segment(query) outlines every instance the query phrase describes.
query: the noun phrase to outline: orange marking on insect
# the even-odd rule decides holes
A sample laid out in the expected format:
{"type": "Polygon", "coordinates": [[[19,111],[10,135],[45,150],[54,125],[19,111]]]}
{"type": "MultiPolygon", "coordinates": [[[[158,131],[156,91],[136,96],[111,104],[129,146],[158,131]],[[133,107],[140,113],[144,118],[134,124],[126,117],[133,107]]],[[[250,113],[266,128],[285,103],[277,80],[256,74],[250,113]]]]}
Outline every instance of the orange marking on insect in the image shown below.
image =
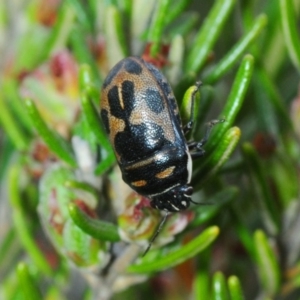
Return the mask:
{"type": "Polygon", "coordinates": [[[163,179],[169,177],[173,172],[175,168],[175,166],[172,166],[166,169],[161,172],[157,173],[155,176],[156,178],[163,179]]]}
{"type": "Polygon", "coordinates": [[[115,137],[118,132],[120,132],[124,131],[125,127],[125,122],[121,119],[119,119],[111,115],[110,116],[109,123],[110,133],[111,141],[113,142],[115,137]]]}
{"type": "Polygon", "coordinates": [[[130,184],[136,187],[141,187],[146,185],[147,183],[148,182],[144,180],[141,180],[133,182],[130,184]]]}

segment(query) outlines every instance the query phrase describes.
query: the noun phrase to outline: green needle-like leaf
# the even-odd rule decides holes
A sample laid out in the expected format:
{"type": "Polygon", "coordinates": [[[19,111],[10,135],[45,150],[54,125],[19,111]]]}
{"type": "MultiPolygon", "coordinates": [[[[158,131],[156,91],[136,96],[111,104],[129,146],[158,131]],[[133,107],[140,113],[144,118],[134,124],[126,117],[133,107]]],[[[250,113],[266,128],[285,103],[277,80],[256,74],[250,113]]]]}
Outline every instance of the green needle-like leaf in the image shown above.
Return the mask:
{"type": "Polygon", "coordinates": [[[34,279],[30,273],[26,264],[24,263],[19,263],[17,267],[17,271],[18,279],[24,299],[37,300],[43,299],[42,295],[34,279]]]}
{"type": "Polygon", "coordinates": [[[85,182],[76,181],[72,180],[69,180],[65,182],[65,186],[68,188],[73,188],[85,191],[90,193],[96,198],[98,197],[98,193],[96,189],[87,183],[85,182]]]}
{"type": "Polygon", "coordinates": [[[121,18],[122,20],[119,10],[114,6],[108,6],[105,17],[105,27],[106,41],[107,45],[106,46],[109,51],[107,51],[107,56],[110,68],[112,68],[115,64],[128,55],[128,53],[125,36],[124,35],[124,30],[122,29],[121,18]]]}
{"type": "Polygon", "coordinates": [[[177,18],[184,9],[191,1],[192,0],[179,0],[175,1],[172,1],[172,5],[170,6],[168,11],[166,15],[165,16],[165,25],[169,24],[171,22],[177,18]]]}
{"type": "Polygon", "coordinates": [[[269,243],[265,234],[262,230],[257,230],[254,235],[254,241],[256,249],[257,265],[259,273],[262,283],[264,289],[269,296],[275,296],[279,288],[280,280],[280,269],[274,252],[269,243]]]}
{"type": "Polygon", "coordinates": [[[265,27],[267,23],[267,19],[266,15],[260,15],[257,19],[252,28],[251,31],[244,36],[226,55],[214,68],[207,76],[204,80],[205,84],[212,84],[219,80],[225,73],[227,73],[240,58],[244,52],[260,35],[260,34],[265,27]]]}
{"type": "Polygon", "coordinates": [[[209,272],[206,270],[201,270],[203,269],[199,270],[197,274],[194,282],[195,298],[197,300],[203,300],[210,299],[210,290],[209,279],[210,281],[209,272]]]}
{"type": "Polygon", "coordinates": [[[113,150],[106,134],[102,126],[102,122],[96,109],[94,105],[90,99],[90,90],[86,90],[88,91],[83,92],[81,96],[81,100],[82,108],[88,124],[89,124],[90,129],[94,134],[101,147],[105,150],[102,153],[102,159],[100,163],[97,167],[95,172],[99,175],[103,173],[109,169],[115,162],[115,156],[113,150]]]}
{"type": "Polygon", "coordinates": [[[204,163],[201,167],[202,168],[194,171],[193,177],[193,181],[196,180],[195,185],[195,189],[197,189],[205,183],[209,179],[218,172],[225,163],[229,158],[235,149],[240,138],[241,133],[239,127],[232,127],[225,133],[222,139],[215,150],[204,163]]]}
{"type": "Polygon", "coordinates": [[[93,32],[93,25],[92,20],[89,9],[90,7],[87,5],[83,5],[83,3],[81,1],[77,0],[68,0],[64,2],[67,2],[69,5],[69,9],[73,9],[75,13],[77,18],[81,24],[85,29],[87,31],[93,32]]]}
{"type": "Polygon", "coordinates": [[[45,258],[38,248],[35,240],[32,234],[30,231],[28,224],[26,220],[26,217],[22,211],[18,209],[16,209],[13,213],[13,222],[18,235],[23,246],[31,257],[32,260],[38,268],[42,271],[47,275],[51,276],[51,269],[48,264],[45,258]]]}
{"type": "Polygon", "coordinates": [[[224,275],[220,272],[218,272],[214,274],[213,279],[213,294],[212,299],[215,300],[227,300],[229,299],[228,294],[226,282],[224,275]]]}
{"type": "Polygon", "coordinates": [[[152,20],[148,35],[148,41],[152,42],[150,53],[152,57],[156,56],[160,49],[160,45],[163,31],[165,23],[166,23],[166,17],[168,10],[169,6],[171,2],[170,0],[158,0],[157,2],[157,6],[156,11],[152,20]]]}
{"type": "Polygon", "coordinates": [[[207,229],[203,232],[197,237],[190,242],[182,246],[177,250],[161,257],[154,260],[156,261],[148,261],[143,263],[143,259],[140,264],[133,265],[128,267],[127,271],[131,273],[143,273],[156,272],[164,270],[175,266],[187,260],[188,259],[193,257],[205,249],[215,240],[219,233],[219,228],[216,226],[212,226],[207,229]]]}
{"type": "Polygon", "coordinates": [[[193,115],[193,120],[197,120],[198,116],[199,108],[199,94],[200,82],[197,87],[197,85],[191,86],[185,93],[181,104],[180,111],[181,118],[182,118],[184,123],[186,123],[190,120],[191,116],[191,112],[193,115]],[[194,104],[193,111],[191,111],[192,105],[193,104],[194,104]]]}
{"type": "MultiPolygon", "coordinates": [[[[6,99],[9,99],[9,106],[17,117],[20,123],[26,130],[28,132],[32,133],[33,130],[31,122],[29,117],[24,108],[24,102],[19,92],[19,84],[17,80],[15,79],[9,79],[4,81],[3,82],[3,96],[4,94],[6,99]]],[[[0,112],[0,113],[5,113],[5,115],[9,113],[9,111],[3,109],[7,109],[6,104],[5,107],[1,107],[0,112]]],[[[2,119],[1,115],[0,116],[0,120],[2,119]]],[[[0,101],[0,107],[1,105],[2,105],[0,101]]],[[[16,123],[15,126],[17,125],[16,123]]]]}
{"type": "Polygon", "coordinates": [[[32,232],[30,232],[30,228],[26,220],[26,216],[25,216],[21,206],[20,190],[19,186],[20,180],[20,166],[12,166],[9,173],[9,193],[11,204],[13,208],[13,221],[15,228],[20,240],[23,247],[24,247],[34,263],[45,275],[51,276],[52,272],[50,267],[45,258],[38,248],[32,232]]]}
{"type": "Polygon", "coordinates": [[[69,204],[69,213],[76,225],[89,235],[102,241],[108,241],[115,242],[120,240],[117,227],[110,223],[94,219],[90,217],[81,210],[74,204],[69,204]]]}
{"type": "Polygon", "coordinates": [[[176,34],[172,40],[168,56],[169,65],[167,69],[166,70],[166,77],[167,77],[170,84],[173,85],[177,84],[181,76],[181,72],[184,54],[184,46],[185,48],[184,40],[183,36],[179,34],[176,34]]]}
{"type": "Polygon", "coordinates": [[[81,27],[73,26],[72,31],[70,35],[70,40],[73,50],[74,55],[77,59],[79,63],[84,64],[88,64],[91,69],[96,83],[100,85],[101,81],[100,74],[95,60],[90,51],[86,42],[86,37],[84,32],[81,27]]]}
{"type": "Polygon", "coordinates": [[[47,40],[44,44],[40,45],[40,49],[36,49],[36,57],[39,58],[35,63],[39,63],[48,58],[65,44],[74,25],[75,16],[75,12],[70,5],[66,2],[61,4],[61,8],[58,12],[57,20],[47,40]]]}
{"type": "Polygon", "coordinates": [[[207,153],[211,153],[214,148],[220,141],[223,137],[224,133],[232,126],[239,111],[242,105],[251,80],[253,70],[254,60],[251,55],[245,55],[236,76],[229,96],[225,106],[223,110],[220,115],[220,119],[223,118],[226,120],[223,123],[216,125],[217,129],[213,131],[205,148],[207,153]]]}
{"type": "Polygon", "coordinates": [[[17,149],[21,150],[25,150],[28,144],[27,138],[24,135],[21,129],[14,120],[14,119],[10,112],[9,111],[7,106],[1,94],[0,96],[0,122],[4,128],[6,130],[5,131],[12,141],[17,149]]]}
{"type": "Polygon", "coordinates": [[[92,98],[95,102],[96,104],[99,100],[99,98],[100,90],[96,84],[97,82],[95,76],[94,78],[93,70],[90,65],[86,64],[83,64],[80,66],[79,77],[80,91],[84,92],[86,90],[90,95],[91,93],[92,98]]]}
{"type": "Polygon", "coordinates": [[[76,162],[72,151],[68,143],[60,136],[49,128],[42,118],[37,109],[33,101],[26,99],[25,102],[25,106],[33,124],[35,128],[41,137],[52,152],[65,162],[69,164],[74,167],[76,166],[76,162]]]}
{"type": "Polygon", "coordinates": [[[7,269],[11,267],[12,262],[17,260],[23,250],[20,244],[15,228],[11,228],[1,239],[0,256],[0,263],[1,269],[2,271],[7,269]]]}
{"type": "Polygon", "coordinates": [[[241,284],[238,278],[239,277],[234,276],[230,276],[228,279],[228,284],[229,292],[231,299],[232,300],[243,300],[245,299],[243,293],[241,286],[241,284]]]}
{"type": "Polygon", "coordinates": [[[220,34],[225,22],[229,16],[229,15],[232,10],[236,0],[219,0],[215,1],[214,5],[209,14],[206,18],[204,23],[201,29],[196,37],[192,48],[187,57],[185,69],[187,73],[197,73],[202,68],[206,61],[208,55],[220,34]]]}
{"type": "Polygon", "coordinates": [[[96,136],[97,140],[101,146],[102,147],[109,152],[112,152],[112,148],[105,132],[104,131],[101,119],[100,118],[99,114],[96,109],[90,98],[90,93],[91,92],[87,91],[82,93],[81,97],[81,101],[83,112],[86,118],[89,125],[90,129],[94,134],[96,136]]]}
{"type": "Polygon", "coordinates": [[[300,37],[295,14],[295,8],[292,0],[279,0],[280,6],[281,20],[284,34],[282,35],[285,39],[287,48],[289,52],[292,61],[300,73],[300,37]]]}

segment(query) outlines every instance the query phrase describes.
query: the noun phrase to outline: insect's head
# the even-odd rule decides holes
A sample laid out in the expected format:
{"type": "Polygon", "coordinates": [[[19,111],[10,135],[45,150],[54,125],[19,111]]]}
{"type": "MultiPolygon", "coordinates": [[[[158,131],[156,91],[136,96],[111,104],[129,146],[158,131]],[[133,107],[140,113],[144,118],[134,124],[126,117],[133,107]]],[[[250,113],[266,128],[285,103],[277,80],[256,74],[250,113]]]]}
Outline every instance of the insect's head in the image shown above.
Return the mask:
{"type": "Polygon", "coordinates": [[[184,185],[182,186],[176,186],[166,192],[151,197],[151,206],[154,208],[170,212],[178,212],[186,209],[189,207],[191,200],[191,196],[193,192],[192,186],[184,185]]]}

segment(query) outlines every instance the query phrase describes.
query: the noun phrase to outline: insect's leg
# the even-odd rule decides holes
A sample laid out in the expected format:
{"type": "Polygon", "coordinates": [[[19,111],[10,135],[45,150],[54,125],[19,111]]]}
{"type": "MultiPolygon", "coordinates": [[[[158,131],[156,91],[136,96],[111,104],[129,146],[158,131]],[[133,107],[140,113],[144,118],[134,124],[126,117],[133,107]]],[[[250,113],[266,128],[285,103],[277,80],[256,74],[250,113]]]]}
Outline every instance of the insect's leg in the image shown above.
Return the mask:
{"type": "Polygon", "coordinates": [[[183,127],[183,131],[185,135],[186,134],[192,129],[194,122],[194,104],[196,96],[197,91],[198,93],[199,87],[203,84],[199,81],[198,80],[195,84],[195,88],[193,92],[192,91],[191,100],[191,104],[190,119],[187,124],[183,127]]]}
{"type": "Polygon", "coordinates": [[[204,149],[199,149],[198,144],[198,142],[196,142],[192,141],[194,142],[189,142],[188,144],[188,148],[190,153],[192,157],[193,158],[200,157],[204,155],[205,153],[204,149]]]}
{"type": "Polygon", "coordinates": [[[203,149],[197,149],[197,151],[191,152],[190,151],[191,158],[192,156],[192,159],[198,158],[204,156],[205,152],[205,150],[203,149]]]}
{"type": "Polygon", "coordinates": [[[202,148],[206,143],[207,142],[212,129],[215,125],[219,123],[222,123],[226,120],[224,119],[216,119],[218,120],[213,120],[208,123],[207,122],[205,133],[203,139],[198,142],[197,144],[197,148],[202,148]]]}
{"type": "Polygon", "coordinates": [[[191,131],[189,130],[191,130],[193,126],[193,122],[189,121],[183,128],[183,131],[185,135],[189,132],[191,131]]]}
{"type": "Polygon", "coordinates": [[[194,152],[190,152],[192,158],[197,158],[203,156],[205,152],[203,148],[203,147],[206,143],[207,142],[212,129],[215,125],[219,123],[222,123],[226,120],[224,119],[220,119],[218,120],[213,120],[208,123],[207,124],[204,136],[199,142],[192,142],[188,144],[189,150],[194,152]]]}
{"type": "Polygon", "coordinates": [[[166,221],[169,214],[169,212],[166,212],[156,231],[152,237],[146,249],[143,254],[144,257],[150,249],[152,245],[152,244],[160,232],[164,225],[166,221]]]}

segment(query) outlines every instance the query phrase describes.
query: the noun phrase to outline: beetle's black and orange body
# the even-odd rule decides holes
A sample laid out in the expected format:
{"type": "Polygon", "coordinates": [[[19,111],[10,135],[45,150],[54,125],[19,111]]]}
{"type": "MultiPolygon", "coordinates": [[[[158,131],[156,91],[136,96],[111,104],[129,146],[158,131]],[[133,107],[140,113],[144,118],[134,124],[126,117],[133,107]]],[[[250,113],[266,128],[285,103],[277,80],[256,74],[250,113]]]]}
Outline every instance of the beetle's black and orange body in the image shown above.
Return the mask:
{"type": "Polygon", "coordinates": [[[183,210],[189,206],[192,189],[189,185],[191,177],[192,165],[191,157],[183,131],[176,101],[170,86],[163,75],[152,65],[137,57],[129,57],[121,61],[112,69],[104,82],[101,97],[101,115],[104,125],[114,149],[118,163],[122,172],[123,180],[137,192],[150,198],[152,206],[159,209],[173,212],[183,210]]]}

